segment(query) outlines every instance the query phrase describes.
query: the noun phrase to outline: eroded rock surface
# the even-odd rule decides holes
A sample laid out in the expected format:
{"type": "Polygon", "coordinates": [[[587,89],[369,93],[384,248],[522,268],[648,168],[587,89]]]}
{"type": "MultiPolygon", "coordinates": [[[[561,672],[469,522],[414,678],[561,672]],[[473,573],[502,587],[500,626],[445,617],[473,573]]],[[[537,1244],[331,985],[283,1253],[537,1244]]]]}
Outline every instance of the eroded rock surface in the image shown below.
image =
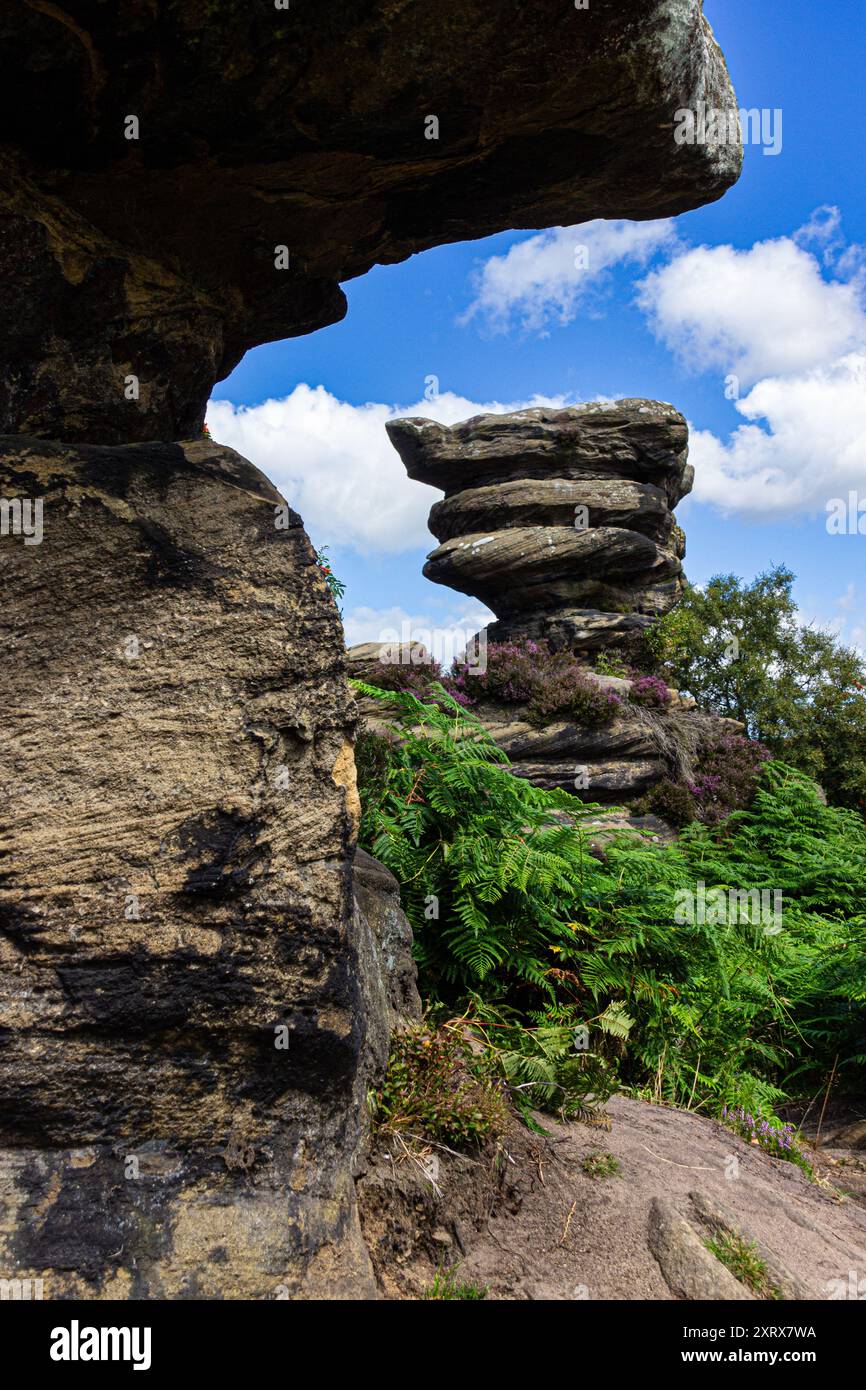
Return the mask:
{"type": "Polygon", "coordinates": [[[684,107],[737,107],[723,59],[698,0],[594,0],[588,11],[554,0],[521,7],[475,0],[383,6],[356,0],[338,7],[256,5],[244,0],[150,0],[120,7],[69,0],[61,7],[33,0],[0,13],[2,160],[0,164],[0,264],[7,288],[0,334],[0,430],[101,443],[192,437],[198,432],[210,389],[254,344],[310,331],[343,317],[346,302],[339,283],[427,247],[513,228],[575,223],[594,217],[656,218],[676,214],[719,197],[740,173],[739,146],[674,143],[674,113],[684,107]],[[138,400],[125,396],[131,374],[141,380],[138,400]]]}
{"type": "Polygon", "coordinates": [[[611,726],[600,728],[588,728],[570,720],[552,720],[540,728],[521,719],[521,708],[489,705],[476,711],[499,746],[507,755],[515,773],[542,787],[567,790],[592,801],[609,802],[638,797],[670,771],[651,724],[626,706],[611,726]]]}
{"type": "Polygon", "coordinates": [[[42,544],[4,536],[2,795],[0,914],[0,1089],[4,1198],[0,1270],[45,1276],[47,1296],[256,1297],[369,1292],[369,1267],[355,1224],[351,1160],[362,1136],[365,1082],[387,1046],[364,999],[381,987],[360,967],[349,876],[357,806],[338,618],[301,525],[264,476],[232,451],[208,443],[76,448],[8,438],[0,442],[0,494],[44,498],[42,544]]]}
{"type": "Polygon", "coordinates": [[[693,471],[687,461],[688,430],[684,418],[670,406],[654,401],[624,400],[559,410],[536,408],[505,415],[480,416],[450,427],[417,418],[388,423],[388,433],[412,478],[445,489],[445,498],[431,509],[429,525],[441,543],[429,556],[423,571],[427,578],[478,598],[495,612],[499,620],[487,630],[491,640],[534,636],[577,652],[590,651],[647,626],[676,603],[682,592],[683,533],[674,523],[673,508],[692,487],[693,471]]]}
{"type": "Polygon", "coordinates": [[[383,864],[358,846],[354,859],[354,891],[356,907],[367,926],[374,959],[365,974],[380,991],[380,998],[373,1002],[368,1021],[379,1024],[382,1034],[382,1049],[386,1051],[390,1035],[421,1021],[422,1009],[417,983],[417,969],[412,953],[413,936],[412,929],[402,908],[398,880],[383,864]]]}

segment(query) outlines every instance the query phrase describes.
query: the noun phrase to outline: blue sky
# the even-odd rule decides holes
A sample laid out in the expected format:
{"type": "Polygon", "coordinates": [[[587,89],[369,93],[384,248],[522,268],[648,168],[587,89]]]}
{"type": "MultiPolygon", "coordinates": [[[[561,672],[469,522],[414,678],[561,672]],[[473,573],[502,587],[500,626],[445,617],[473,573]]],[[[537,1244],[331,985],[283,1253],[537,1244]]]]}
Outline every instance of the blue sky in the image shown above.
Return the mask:
{"type": "Polygon", "coordinates": [[[844,639],[866,648],[866,534],[827,534],[826,503],[853,490],[866,502],[866,213],[863,76],[866,47],[863,0],[706,1],[705,10],[726,55],[740,106],[782,110],[782,149],[775,157],[750,144],[741,180],[721,201],[665,224],[593,224],[589,227],[514,233],[438,248],[347,283],[347,318],[317,334],[256,348],[216,390],[208,417],[214,437],[238,448],[268,473],[302,514],[315,545],[328,545],[335,571],[349,584],[343,610],[349,641],[380,637],[402,617],[419,626],[470,625],[480,606],[422,579],[423,556],[435,543],[424,530],[426,511],[439,494],[406,480],[384,435],[384,420],[395,413],[427,414],[454,421],[485,405],[518,405],[539,397],[569,403],[601,397],[643,396],[670,401],[690,419],[696,492],[677,512],[688,536],[687,574],[697,583],[729,569],[750,578],[772,563],[787,563],[798,575],[796,592],[803,618],[834,625],[844,639]],[[586,246],[589,266],[575,274],[575,248],[586,246]]]}

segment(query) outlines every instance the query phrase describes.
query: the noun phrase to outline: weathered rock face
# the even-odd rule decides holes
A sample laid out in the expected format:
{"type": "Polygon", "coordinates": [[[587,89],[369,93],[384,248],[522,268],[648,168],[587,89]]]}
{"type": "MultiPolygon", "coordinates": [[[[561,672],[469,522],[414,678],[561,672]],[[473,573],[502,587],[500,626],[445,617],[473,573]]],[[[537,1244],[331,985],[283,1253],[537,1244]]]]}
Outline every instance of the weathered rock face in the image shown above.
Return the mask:
{"type": "Polygon", "coordinates": [[[594,802],[620,802],[639,796],[668,773],[669,769],[651,725],[626,707],[610,728],[592,729],[564,720],[551,721],[542,730],[522,720],[519,709],[492,706],[479,712],[492,736],[507,755],[515,773],[542,787],[563,789],[594,802]]]}
{"type": "Polygon", "coordinates": [[[368,1023],[379,1024],[382,1034],[382,1049],[387,1049],[389,1035],[421,1020],[422,1008],[417,986],[417,969],[412,954],[413,936],[411,927],[401,905],[399,884],[390,870],[359,847],[354,857],[354,889],[356,909],[366,923],[374,958],[372,964],[364,973],[381,993],[368,1014],[368,1023]]]}
{"type": "MultiPolygon", "coordinates": [[[[43,499],[43,541],[4,537],[2,796],[0,916],[0,1118],[4,1153],[0,1271],[46,1277],[46,1296],[258,1297],[372,1292],[369,1267],[356,1227],[351,1160],[362,1136],[365,1082],[387,1050],[387,1022],[366,926],[352,912],[350,871],[357,807],[339,621],[300,523],[261,474],[232,451],[209,444],[63,448],[31,440],[0,440],[0,496],[43,499]]],[[[394,924],[387,949],[400,960],[394,924]]]]}
{"type": "Polygon", "coordinates": [[[451,427],[420,419],[389,422],[388,433],[412,478],[445,489],[446,497],[431,509],[429,527],[441,542],[424,566],[425,577],[481,599],[501,620],[487,630],[490,638],[535,637],[578,652],[601,647],[669,610],[681,595],[684,536],[674,525],[672,509],[691,488],[693,472],[687,461],[687,426],[682,416],[668,405],[644,400],[624,400],[609,404],[589,404],[566,410],[530,409],[510,415],[480,416],[451,427]]]}
{"type": "Polygon", "coordinates": [[[6,289],[0,336],[0,431],[99,443],[195,437],[210,390],[253,344],[312,331],[346,312],[340,282],[437,244],[514,228],[576,222],[597,216],[643,218],[673,215],[719,197],[739,174],[739,147],[674,143],[674,115],[679,108],[737,106],[724,63],[698,0],[597,0],[584,12],[558,0],[536,0],[530,10],[485,0],[438,0],[435,5],[376,6],[366,0],[345,0],[337,18],[327,7],[252,5],[246,0],[153,0],[120,7],[70,0],[62,7],[32,2],[0,13],[2,161],[0,165],[0,264],[6,289]],[[130,375],[139,378],[139,399],[128,398],[130,375]]]}

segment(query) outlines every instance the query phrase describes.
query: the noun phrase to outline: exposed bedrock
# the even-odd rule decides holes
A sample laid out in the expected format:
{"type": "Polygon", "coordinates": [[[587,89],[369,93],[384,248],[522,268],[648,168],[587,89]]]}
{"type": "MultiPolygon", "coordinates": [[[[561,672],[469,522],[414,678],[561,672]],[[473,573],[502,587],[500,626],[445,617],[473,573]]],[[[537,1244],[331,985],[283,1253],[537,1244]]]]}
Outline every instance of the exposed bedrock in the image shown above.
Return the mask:
{"type": "Polygon", "coordinates": [[[656,218],[676,214],[718,198],[740,173],[740,146],[674,143],[674,117],[680,108],[737,106],[723,58],[697,0],[595,0],[587,11],[556,0],[520,7],[501,0],[451,0],[383,6],[360,0],[329,6],[251,4],[246,0],[157,0],[118,7],[67,0],[63,7],[31,1],[0,13],[2,161],[0,165],[0,264],[6,285],[0,337],[0,430],[97,443],[195,437],[211,387],[254,345],[331,324],[346,312],[340,282],[428,247],[512,228],[535,228],[599,217],[656,218]],[[130,396],[129,376],[139,378],[139,399],[130,396]]]}
{"type": "Polygon", "coordinates": [[[478,598],[495,612],[499,621],[487,630],[490,637],[533,636],[577,652],[593,650],[651,622],[675,605],[682,592],[683,532],[675,525],[672,510],[692,486],[693,471],[687,461],[687,426],[682,416],[669,405],[645,400],[623,400],[559,410],[540,408],[474,418],[451,427],[421,419],[393,421],[386,428],[411,477],[444,490],[446,496],[431,509],[429,526],[441,543],[428,558],[423,572],[428,578],[478,598]]]}

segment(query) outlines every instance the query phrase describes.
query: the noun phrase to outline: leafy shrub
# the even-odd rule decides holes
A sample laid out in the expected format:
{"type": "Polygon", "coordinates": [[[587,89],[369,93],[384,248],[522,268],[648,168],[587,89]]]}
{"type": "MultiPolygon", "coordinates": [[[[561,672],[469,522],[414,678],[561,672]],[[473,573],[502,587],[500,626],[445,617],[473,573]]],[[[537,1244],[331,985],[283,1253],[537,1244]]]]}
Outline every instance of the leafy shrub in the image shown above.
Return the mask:
{"type": "Polygon", "coordinates": [[[594,669],[597,674],[625,679],[631,677],[633,673],[631,668],[621,653],[613,649],[601,649],[594,658],[594,669]]]}
{"type": "MultiPolygon", "coordinates": [[[[633,679],[644,674],[658,674],[662,659],[656,636],[659,627],[655,625],[648,628],[634,630],[619,637],[607,650],[610,659],[618,661],[625,669],[624,675],[633,679]]],[[[619,671],[613,670],[609,674],[620,675],[619,671]]]]}
{"type": "Polygon", "coordinates": [[[386,1075],[381,1088],[373,1099],[374,1119],[379,1126],[438,1141],[460,1149],[476,1146],[504,1131],[507,1113],[501,1090],[481,1069],[474,1067],[466,1042],[454,1029],[419,1027],[393,1037],[386,1075]]]}
{"type": "Polygon", "coordinates": [[[866,812],[866,663],[860,653],[844,646],[831,634],[819,628],[801,625],[793,592],[794,574],[780,565],[746,583],[733,574],[714,576],[702,589],[688,587],[681,603],[650,630],[647,639],[671,684],[693,697],[701,708],[742,721],[750,738],[767,745],[772,755],[818,779],[832,802],[866,812]]]}

